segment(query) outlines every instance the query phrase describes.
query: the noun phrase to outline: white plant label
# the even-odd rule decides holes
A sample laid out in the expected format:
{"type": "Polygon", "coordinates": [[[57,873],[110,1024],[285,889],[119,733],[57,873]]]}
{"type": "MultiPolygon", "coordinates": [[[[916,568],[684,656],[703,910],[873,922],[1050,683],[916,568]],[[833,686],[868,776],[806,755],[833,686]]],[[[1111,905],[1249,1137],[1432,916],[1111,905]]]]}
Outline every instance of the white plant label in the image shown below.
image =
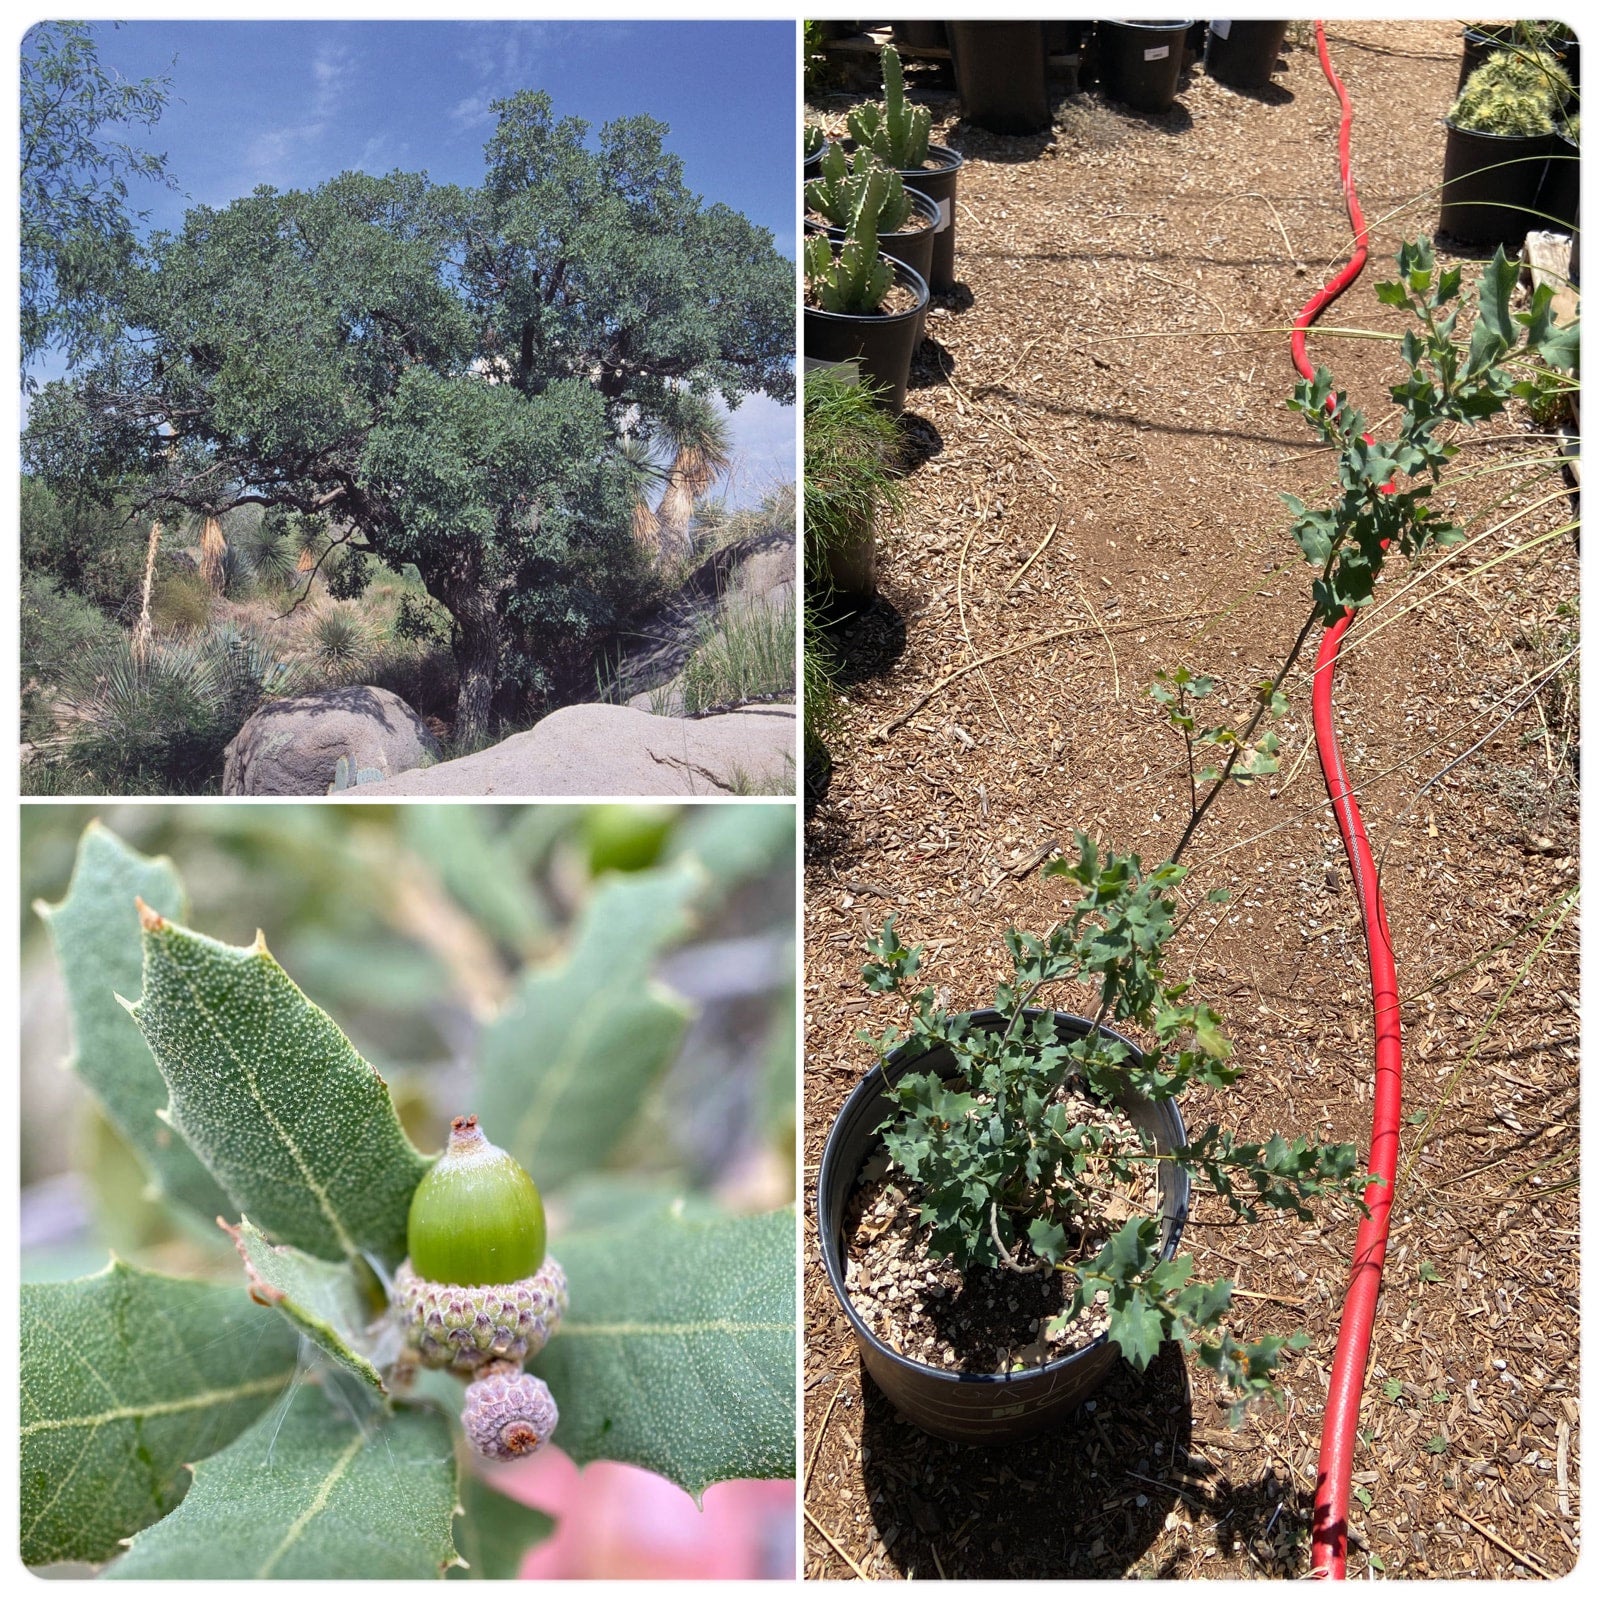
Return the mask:
{"type": "Polygon", "coordinates": [[[1170,53],[1170,45],[1164,45],[1156,47],[1148,48],[1142,53],[1147,62],[1166,59],[1170,53]]]}
{"type": "Polygon", "coordinates": [[[1219,38],[1225,40],[1229,37],[1231,30],[1231,20],[1214,20],[1209,23],[1210,31],[1219,38]]]}
{"type": "Polygon", "coordinates": [[[938,202],[939,220],[935,229],[936,232],[943,231],[951,226],[953,219],[953,200],[948,197],[938,202]]]}

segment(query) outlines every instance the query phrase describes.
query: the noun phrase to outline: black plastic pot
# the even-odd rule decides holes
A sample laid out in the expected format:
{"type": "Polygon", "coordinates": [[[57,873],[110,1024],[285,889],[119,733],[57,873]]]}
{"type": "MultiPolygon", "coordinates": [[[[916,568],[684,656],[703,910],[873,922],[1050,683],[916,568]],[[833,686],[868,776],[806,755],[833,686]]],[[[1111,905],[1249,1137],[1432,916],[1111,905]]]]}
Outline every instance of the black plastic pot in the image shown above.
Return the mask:
{"type": "MultiPolygon", "coordinates": [[[[1518,48],[1517,29],[1513,23],[1498,26],[1468,27],[1463,30],[1463,51],[1457,86],[1458,93],[1472,72],[1496,51],[1518,48]]],[[[1563,65],[1576,88],[1579,81],[1579,61],[1578,40],[1572,40],[1542,46],[1563,65]]]]}
{"type": "Polygon", "coordinates": [[[964,119],[990,132],[1008,136],[1032,134],[1049,127],[1051,119],[1046,70],[1043,23],[1035,20],[1008,22],[949,22],[948,27],[954,61],[957,88],[964,119]]]}
{"type": "MultiPolygon", "coordinates": [[[[928,1433],[965,1443],[986,1444],[1021,1438],[1061,1425],[1106,1379],[1118,1359],[1118,1350],[1105,1336],[1046,1366],[1009,1374],[960,1374],[907,1359],[879,1340],[854,1310],[845,1287],[843,1224],[845,1209],[864,1162],[881,1141],[877,1130],[896,1106],[889,1089],[907,1070],[934,1070],[951,1076],[955,1064],[947,1048],[911,1057],[897,1050],[863,1079],[847,1100],[827,1138],[818,1179],[817,1216],[822,1256],[832,1286],[852,1326],[866,1371],[903,1417],[928,1433]]],[[[1188,1174],[1171,1163],[1161,1163],[1160,1181],[1163,1223],[1161,1254],[1164,1260],[1174,1256],[1188,1210],[1188,1174]]],[[[1122,1107],[1138,1126],[1154,1135],[1159,1150],[1167,1151],[1185,1142],[1183,1123],[1174,1103],[1129,1099],[1122,1107]]],[[[1093,1026],[1086,1019],[1053,1012],[1059,1038],[1082,1038],[1093,1026]]],[[[972,1026],[995,1031],[1006,1024],[1000,1012],[986,1011],[971,1014],[972,1026]]]]}
{"type": "MultiPolygon", "coordinates": [[[[876,235],[879,252],[910,267],[925,284],[930,276],[932,256],[940,214],[939,206],[924,193],[907,185],[906,192],[912,201],[914,213],[923,219],[925,226],[901,232],[876,235]]],[[[805,231],[826,233],[836,250],[843,247],[848,232],[844,228],[814,221],[808,217],[805,231]]]]}
{"type": "Polygon", "coordinates": [[[1447,131],[1439,224],[1443,231],[1466,243],[1518,245],[1530,227],[1538,226],[1538,200],[1545,164],[1555,145],[1555,134],[1525,136],[1484,133],[1459,128],[1445,119],[1447,131]]]}
{"type": "Polygon", "coordinates": [[[946,23],[942,21],[896,21],[891,24],[892,37],[897,46],[909,51],[932,50],[942,50],[948,47],[946,23]]]}
{"type": "Polygon", "coordinates": [[[820,150],[809,156],[803,156],[803,182],[807,182],[821,175],[821,163],[828,147],[826,141],[820,150]]]}
{"type": "Polygon", "coordinates": [[[1576,232],[1579,206],[1579,150],[1577,142],[1558,131],[1554,141],[1539,193],[1538,208],[1547,218],[1570,232],[1576,232]]]}
{"type": "Polygon", "coordinates": [[[1137,110],[1160,113],[1170,109],[1175,98],[1183,64],[1183,52],[1190,21],[1152,22],[1102,21],[1097,24],[1099,77],[1107,95],[1137,110]]]}
{"type": "Polygon", "coordinates": [[[904,406],[911,362],[930,293],[924,279],[901,261],[892,261],[896,282],[910,289],[917,299],[914,308],[892,315],[846,314],[805,306],[803,320],[805,359],[833,363],[855,362],[863,378],[876,386],[883,406],[898,414],[904,406]]]}
{"type": "Polygon", "coordinates": [[[1207,37],[1204,60],[1208,75],[1233,87],[1245,90],[1261,90],[1269,85],[1288,31],[1288,21],[1212,21],[1207,37]]]}

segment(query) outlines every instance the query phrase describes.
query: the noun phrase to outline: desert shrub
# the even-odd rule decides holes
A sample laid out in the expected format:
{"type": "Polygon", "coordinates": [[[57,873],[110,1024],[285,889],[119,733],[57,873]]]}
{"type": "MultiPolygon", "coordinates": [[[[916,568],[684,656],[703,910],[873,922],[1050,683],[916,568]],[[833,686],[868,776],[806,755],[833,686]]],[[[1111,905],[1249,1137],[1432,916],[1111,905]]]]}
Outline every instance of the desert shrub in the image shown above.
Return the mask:
{"type": "Polygon", "coordinates": [[[117,626],[82,595],[62,589],[56,578],[30,570],[23,579],[20,618],[20,657],[23,737],[33,741],[48,739],[54,725],[51,703],[54,688],[76,661],[109,649],[120,635],[117,626]]]}
{"type": "Polygon", "coordinates": [[[313,613],[307,634],[307,651],[312,669],[329,683],[347,683],[361,680],[365,668],[373,657],[376,643],[373,627],[357,606],[350,602],[324,601],[313,613]]]}
{"type": "Polygon", "coordinates": [[[139,589],[149,528],[148,521],[134,519],[113,494],[54,492],[38,479],[24,474],[21,480],[19,532],[21,562],[23,571],[53,580],[60,591],[78,594],[105,612],[116,614],[139,589]]]}

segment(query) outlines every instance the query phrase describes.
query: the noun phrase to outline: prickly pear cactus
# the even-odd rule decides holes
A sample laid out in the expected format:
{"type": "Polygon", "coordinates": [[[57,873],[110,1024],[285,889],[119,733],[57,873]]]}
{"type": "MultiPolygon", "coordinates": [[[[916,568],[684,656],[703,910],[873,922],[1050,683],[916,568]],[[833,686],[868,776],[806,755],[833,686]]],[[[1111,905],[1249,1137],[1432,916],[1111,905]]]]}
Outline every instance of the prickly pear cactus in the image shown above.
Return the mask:
{"type": "Polygon", "coordinates": [[[898,53],[893,46],[885,46],[881,55],[884,84],[883,103],[865,105],[852,112],[847,119],[851,135],[859,145],[871,149],[887,166],[902,171],[919,169],[927,157],[931,127],[931,113],[927,107],[913,106],[905,100],[903,70],[898,53]]]}

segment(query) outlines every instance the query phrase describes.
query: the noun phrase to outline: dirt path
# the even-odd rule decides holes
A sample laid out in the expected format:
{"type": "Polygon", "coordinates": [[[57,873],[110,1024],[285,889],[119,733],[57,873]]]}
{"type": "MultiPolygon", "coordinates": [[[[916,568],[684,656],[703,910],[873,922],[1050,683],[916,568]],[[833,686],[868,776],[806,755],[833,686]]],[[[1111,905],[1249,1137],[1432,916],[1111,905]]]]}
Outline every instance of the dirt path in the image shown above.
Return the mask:
{"type": "MultiPolygon", "coordinates": [[[[1188,664],[1239,695],[1278,664],[1306,614],[1310,575],[1288,537],[1281,492],[1326,501],[1328,459],[1291,411],[1286,323],[1349,245],[1334,152],[1339,108],[1308,45],[1295,46],[1268,96],[1235,95],[1194,70],[1169,118],[1137,119],[1088,94],[1061,101],[1053,138],[1001,141],[936,116],[935,138],[964,150],[956,268],[972,293],[936,307],[907,410],[930,453],[911,477],[907,514],[885,543],[879,607],[843,638],[852,681],[832,777],[807,826],[807,1188],[835,1112],[875,1058],[855,1034],[899,1019],[858,983],[862,938],[887,915],[930,951],[925,973],[957,1006],[989,1004],[1008,923],[1042,932],[1061,910],[1062,891],[1026,866],[1079,828],[1154,862],[1170,851],[1188,813],[1181,744],[1144,695],[1157,670],[1188,664]],[[984,667],[917,702],[957,667],[1010,650],[984,667]]],[[[1569,533],[1469,574],[1574,515],[1521,410],[1463,453],[1441,503],[1478,535],[1548,494],[1552,499],[1429,575],[1395,570],[1347,646],[1337,692],[1341,736],[1381,861],[1404,1004],[1408,1123],[1357,1456],[1349,1575],[1531,1577],[1572,1567],[1578,1535],[1577,921],[1558,909],[1578,885],[1576,752],[1577,546],[1569,533]]],[[[1203,1275],[1233,1274],[1244,1337],[1305,1327],[1312,1344],[1289,1372],[1284,1411],[1261,1407],[1233,1434],[1208,1379],[1168,1350],[1143,1379],[1126,1370],[1064,1433],[1001,1450],[959,1448],[916,1433],[863,1380],[850,1334],[822,1275],[808,1206],[805,1355],[808,1577],[1238,1577],[1304,1574],[1324,1393],[1355,1224],[1348,1207],[1240,1233],[1203,1208],[1184,1239],[1203,1275]]],[[[1224,1108],[1189,1101],[1189,1121],[1368,1142],[1371,1029],[1358,910],[1311,746],[1308,682],[1293,678],[1279,781],[1224,797],[1189,851],[1192,889],[1232,888],[1219,926],[1196,916],[1175,951],[1251,1066],[1224,1108]]],[[[1369,273],[1324,320],[1329,327],[1400,329],[1372,295],[1404,237],[1431,232],[1460,25],[1332,23],[1329,46],[1356,102],[1355,172],[1374,235],[1369,273]]],[[[1390,345],[1317,337],[1311,351],[1381,421],[1396,372],[1390,345]]]]}

